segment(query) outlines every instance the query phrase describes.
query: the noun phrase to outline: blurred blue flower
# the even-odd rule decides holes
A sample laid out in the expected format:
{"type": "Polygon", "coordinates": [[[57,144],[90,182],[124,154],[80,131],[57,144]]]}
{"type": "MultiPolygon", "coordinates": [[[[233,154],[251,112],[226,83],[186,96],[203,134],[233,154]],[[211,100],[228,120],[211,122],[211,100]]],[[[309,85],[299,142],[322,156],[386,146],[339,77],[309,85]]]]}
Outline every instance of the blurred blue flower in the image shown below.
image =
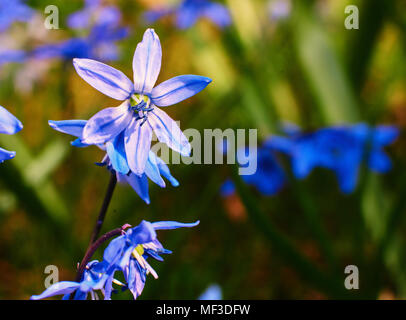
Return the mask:
{"type": "Polygon", "coordinates": [[[119,271],[123,272],[124,277],[127,287],[131,292],[135,299],[142,293],[146,280],[147,274],[152,274],[154,278],[158,278],[157,274],[147,261],[148,257],[159,261],[163,261],[162,254],[170,254],[171,251],[164,249],[161,243],[157,240],[156,230],[173,229],[187,227],[193,227],[199,224],[199,221],[192,223],[182,223],[171,221],[164,221],[152,223],[143,220],[138,226],[129,230],[124,234],[111,241],[107,248],[105,249],[103,257],[103,262],[106,266],[106,272],[103,277],[105,282],[105,299],[109,299],[111,292],[111,284],[114,278],[115,272],[119,271]]]}
{"type": "Polygon", "coordinates": [[[291,13],[292,9],[292,5],[290,0],[270,0],[268,6],[269,13],[271,20],[281,20],[287,18],[291,13]]]}
{"type": "MultiPolygon", "coordinates": [[[[260,193],[267,196],[274,195],[281,191],[281,189],[285,186],[286,182],[286,176],[284,171],[282,167],[276,158],[276,155],[270,150],[267,148],[261,147],[257,149],[257,169],[255,173],[251,175],[242,175],[241,177],[246,184],[250,185],[255,186],[260,193]]],[[[241,159],[241,153],[245,153],[244,157],[256,155],[252,152],[249,152],[248,148],[243,148],[237,151],[237,159],[241,159]]],[[[252,161],[247,161],[248,163],[252,163],[253,159],[252,161]]]]}
{"type": "Polygon", "coordinates": [[[204,17],[210,20],[218,26],[222,28],[231,24],[231,18],[228,10],[224,5],[206,0],[183,0],[177,7],[169,8],[164,8],[147,11],[144,16],[147,22],[152,23],[164,16],[175,14],[176,18],[176,24],[178,28],[183,29],[189,28],[193,26],[199,18],[203,18],[204,17]]]}
{"type": "Polygon", "coordinates": [[[0,0],[0,32],[6,31],[11,25],[13,23],[17,21],[21,22],[25,22],[29,20],[33,14],[34,11],[27,5],[26,5],[24,0],[0,0]]]}
{"type": "Polygon", "coordinates": [[[222,292],[221,287],[217,284],[212,284],[199,296],[198,300],[222,300],[222,292]]]}
{"type": "MultiPolygon", "coordinates": [[[[150,151],[144,173],[140,176],[136,175],[129,170],[125,157],[124,144],[123,146],[124,139],[119,136],[115,137],[120,141],[116,143],[108,142],[104,145],[101,144],[97,146],[106,152],[106,154],[100,165],[106,166],[108,170],[116,173],[117,179],[119,182],[129,184],[146,203],[150,204],[148,178],[158,185],[162,188],[166,186],[165,182],[162,178],[161,175],[167,179],[171,184],[172,186],[176,187],[180,184],[171,174],[169,168],[163,160],[156,156],[154,152],[150,151]]],[[[72,145],[78,147],[87,147],[88,145],[81,142],[83,130],[87,122],[86,120],[72,120],[54,121],[50,120],[49,125],[57,131],[72,135],[79,138],[72,142],[72,145]]]]}
{"type": "Polygon", "coordinates": [[[235,192],[235,186],[234,182],[230,179],[228,179],[221,185],[220,190],[220,195],[223,197],[227,197],[233,195],[235,192]]]}
{"type": "Polygon", "coordinates": [[[175,104],[192,96],[204,89],[212,81],[208,77],[193,75],[183,75],[172,78],[154,87],[160,71],[162,54],[160,41],[153,29],[148,29],[144,34],[142,42],[137,45],[133,60],[134,82],[121,72],[107,65],[94,60],[86,59],[74,59],[74,65],[77,72],[85,81],[101,92],[114,99],[124,101],[120,106],[113,108],[107,108],[102,110],[89,119],[84,128],[81,142],[85,144],[102,144],[111,142],[116,150],[122,150],[122,161],[118,167],[112,161],[112,165],[115,170],[124,174],[131,172],[141,177],[145,171],[150,149],[153,130],[161,142],[165,143],[174,150],[185,156],[189,156],[191,151],[190,144],[174,120],[169,117],[166,113],[156,106],[163,107],[175,104]]]}
{"type": "Polygon", "coordinates": [[[117,7],[113,6],[104,6],[100,0],[86,0],[84,8],[72,14],[68,18],[67,23],[70,28],[75,29],[86,29],[90,27],[94,24],[99,25],[105,25],[111,27],[117,27],[121,21],[121,12],[117,7]]]}
{"type": "Polygon", "coordinates": [[[383,173],[391,170],[391,161],[382,149],[393,142],[397,137],[400,131],[394,126],[379,126],[372,128],[365,124],[361,124],[323,128],[311,133],[301,133],[303,132],[292,133],[289,137],[273,136],[266,141],[265,145],[272,150],[277,150],[286,154],[291,158],[293,174],[300,179],[307,177],[314,168],[321,167],[329,169],[334,171],[337,177],[340,189],[344,193],[352,193],[357,185],[359,167],[363,161],[366,161],[369,168],[374,171],[383,173]]]}
{"type": "Polygon", "coordinates": [[[21,63],[24,62],[27,56],[27,54],[22,50],[2,50],[4,51],[0,51],[0,66],[4,64],[13,62],[17,63],[21,63]]]}
{"type": "MultiPolygon", "coordinates": [[[[23,127],[22,123],[13,115],[3,107],[1,105],[0,108],[0,134],[14,134],[20,131],[23,127]]],[[[5,162],[3,161],[8,160],[14,158],[16,153],[14,151],[10,151],[0,148],[0,163],[5,162]]]]}
{"type": "MultiPolygon", "coordinates": [[[[81,282],[67,281],[62,281],[54,284],[47,288],[43,293],[39,295],[35,295],[31,296],[30,300],[39,300],[48,298],[54,296],[60,295],[64,295],[63,299],[67,300],[74,291],[73,300],[86,300],[90,292],[92,300],[98,300],[99,297],[96,291],[99,290],[103,293],[104,289],[103,290],[104,285],[103,276],[105,272],[105,264],[101,263],[95,260],[87,264],[81,282]]],[[[113,281],[118,284],[123,285],[115,279],[113,281]]]]}

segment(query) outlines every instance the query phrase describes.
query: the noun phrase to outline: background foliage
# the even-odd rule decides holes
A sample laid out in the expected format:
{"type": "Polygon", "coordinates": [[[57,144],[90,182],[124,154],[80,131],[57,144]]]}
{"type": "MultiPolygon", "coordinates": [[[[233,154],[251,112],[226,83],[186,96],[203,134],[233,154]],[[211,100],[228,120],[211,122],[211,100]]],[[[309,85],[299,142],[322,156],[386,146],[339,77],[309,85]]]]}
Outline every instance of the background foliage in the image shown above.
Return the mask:
{"type": "MultiPolygon", "coordinates": [[[[136,226],[143,218],[150,221],[171,220],[190,222],[200,218],[201,223],[197,228],[160,233],[160,241],[175,252],[164,261],[153,265],[160,276],[158,280],[149,279],[141,299],[195,299],[212,282],[221,285],[225,299],[406,298],[405,212],[406,208],[405,140],[403,135],[388,149],[394,163],[393,170],[384,176],[364,170],[356,191],[350,195],[340,193],[333,173],[317,169],[305,181],[296,181],[276,196],[265,197],[240,182],[231,165],[171,165],[171,172],[181,183],[180,187],[163,189],[151,184],[151,205],[146,205],[129,187],[120,186],[115,192],[103,230],[110,230],[127,222],[136,226]],[[348,292],[344,288],[344,267],[350,264],[358,265],[360,272],[360,290],[348,292]],[[226,198],[220,196],[219,187],[229,176],[234,178],[239,192],[226,198]]],[[[260,140],[277,131],[277,123],[282,120],[296,123],[308,130],[334,124],[363,122],[396,124],[402,129],[406,123],[406,3],[402,1],[357,0],[293,1],[287,19],[270,19],[267,0],[226,0],[234,23],[223,31],[204,19],[188,30],[177,30],[168,18],[152,24],[162,41],[163,66],[158,82],[179,74],[200,74],[213,78],[213,83],[201,94],[165,111],[180,121],[182,129],[195,128],[202,132],[206,128],[257,128],[260,140]],[[360,30],[346,30],[344,9],[347,4],[356,4],[360,10],[360,30]]],[[[17,64],[3,65],[0,70],[0,102],[24,123],[24,129],[15,136],[0,136],[0,146],[17,151],[16,158],[0,166],[0,299],[24,299],[43,290],[45,265],[58,265],[61,280],[73,280],[77,263],[81,260],[109,178],[107,171],[94,165],[104,154],[96,148],[76,149],[69,145],[70,138],[54,131],[46,124],[49,119],[86,119],[102,108],[117,104],[83,82],[68,62],[48,62],[46,74],[37,81],[30,92],[20,92],[17,74],[25,66],[17,64]]],[[[110,64],[130,75],[132,54],[147,26],[142,19],[142,13],[157,1],[112,1],[121,8],[125,24],[130,26],[131,35],[120,43],[121,59],[110,64]]],[[[83,1],[53,0],[59,9],[61,29],[47,31],[56,39],[68,38],[73,33],[65,25],[66,16],[82,7],[83,1]]],[[[28,33],[25,24],[16,24],[12,31],[16,41],[28,33]]],[[[26,2],[41,13],[49,3],[45,0],[34,0],[26,2]]],[[[33,45],[33,39],[23,45],[33,45]]],[[[126,293],[119,298],[130,298],[126,293]]]]}

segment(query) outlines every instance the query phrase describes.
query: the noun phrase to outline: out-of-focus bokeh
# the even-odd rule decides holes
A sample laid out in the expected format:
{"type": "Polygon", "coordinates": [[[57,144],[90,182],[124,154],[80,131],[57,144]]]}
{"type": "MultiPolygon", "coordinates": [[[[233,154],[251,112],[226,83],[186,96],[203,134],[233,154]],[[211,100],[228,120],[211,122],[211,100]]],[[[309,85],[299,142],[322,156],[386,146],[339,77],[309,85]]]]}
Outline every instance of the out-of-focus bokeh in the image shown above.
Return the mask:
{"type": "MultiPolygon", "coordinates": [[[[284,299],[369,298],[392,299],[406,298],[406,199],[406,165],[405,140],[402,133],[396,141],[385,149],[392,160],[392,168],[387,174],[375,174],[363,165],[355,191],[345,195],[339,188],[333,171],[317,168],[304,180],[294,179],[273,196],[266,196],[241,181],[232,165],[179,164],[169,165],[172,173],[180,182],[180,187],[150,185],[151,205],[146,205],[130,187],[120,185],[116,190],[103,228],[105,232],[127,223],[134,226],[144,219],[149,221],[174,220],[184,222],[201,221],[199,227],[158,233],[164,247],[174,251],[161,262],[150,262],[159,275],[157,281],[150,276],[140,299],[196,299],[212,282],[219,285],[224,299],[284,299]],[[356,265],[359,270],[360,290],[345,290],[345,271],[347,265],[356,265]],[[238,188],[225,194],[220,190],[227,179],[232,179],[238,188]]],[[[148,23],[144,12],[178,5],[180,1],[122,0],[103,2],[117,7],[121,13],[120,28],[129,34],[116,35],[102,43],[89,42],[85,53],[120,69],[131,78],[133,53],[146,28],[153,27],[160,38],[163,50],[162,67],[158,83],[180,74],[199,74],[214,80],[201,94],[164,110],[185,129],[194,128],[203,133],[203,129],[257,129],[260,143],[273,134],[280,134],[279,124],[289,122],[298,125],[306,132],[338,124],[391,124],[402,130],[406,122],[406,3],[402,0],[383,1],[379,0],[238,0],[212,1],[223,4],[230,12],[231,24],[222,27],[203,15],[191,26],[179,28],[175,12],[148,23]],[[359,9],[359,30],[347,30],[344,25],[347,5],[356,5],[359,9]]],[[[34,11],[28,20],[14,22],[0,34],[0,103],[24,123],[24,129],[16,135],[0,135],[0,146],[17,152],[16,157],[0,165],[0,299],[26,299],[43,291],[46,265],[58,266],[60,280],[72,280],[85,250],[109,180],[108,171],[95,165],[104,155],[97,147],[75,148],[70,145],[72,138],[52,130],[47,120],[87,119],[101,109],[118,105],[116,101],[105,96],[84,82],[73,69],[72,59],[77,53],[72,42],[55,51],[41,51],[54,56],[44,57],[34,55],[38,48],[89,35],[90,26],[74,30],[67,22],[71,14],[83,9],[84,1],[33,0],[26,2],[34,11]],[[59,30],[48,30],[44,27],[45,9],[50,3],[59,9],[59,30]]],[[[130,293],[121,293],[117,298],[130,299],[130,293]]],[[[289,167],[290,161],[281,159],[285,167],[289,167]]],[[[108,35],[102,31],[95,39],[108,35]]],[[[101,249],[94,258],[101,258],[101,249]]]]}

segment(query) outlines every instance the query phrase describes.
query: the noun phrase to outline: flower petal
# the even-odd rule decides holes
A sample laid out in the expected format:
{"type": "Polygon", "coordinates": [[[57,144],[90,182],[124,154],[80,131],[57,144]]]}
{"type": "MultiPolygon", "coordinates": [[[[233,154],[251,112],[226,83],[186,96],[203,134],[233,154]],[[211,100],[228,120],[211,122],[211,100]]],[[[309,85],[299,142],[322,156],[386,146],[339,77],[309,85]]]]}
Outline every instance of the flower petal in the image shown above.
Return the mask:
{"type": "Polygon", "coordinates": [[[172,105],[184,100],[198,93],[204,89],[212,80],[206,77],[195,75],[182,75],[170,79],[160,84],[153,89],[151,95],[152,103],[158,106],[162,107],[172,105]]]}
{"type": "Polygon", "coordinates": [[[74,58],[73,63],[75,68],[80,77],[93,87],[111,98],[119,100],[124,100],[130,97],[133,91],[133,84],[129,78],[120,71],[107,65],[91,59],[82,59],[74,58]]]}
{"type": "Polygon", "coordinates": [[[87,122],[87,120],[67,120],[57,121],[49,120],[48,123],[54,130],[81,138],[82,136],[83,130],[87,122]]]}
{"type": "Polygon", "coordinates": [[[22,123],[13,115],[3,107],[1,105],[0,107],[0,133],[7,134],[14,134],[22,129],[23,127],[22,123]]]}
{"type": "Polygon", "coordinates": [[[162,52],[160,41],[158,36],[153,29],[147,29],[144,34],[142,42],[138,44],[134,54],[133,61],[134,83],[134,91],[141,94],[150,94],[159,74],[161,66],[162,52]]]}
{"type": "Polygon", "coordinates": [[[112,165],[113,169],[117,172],[121,174],[127,174],[130,170],[127,162],[125,150],[124,139],[124,131],[120,132],[113,140],[106,143],[106,150],[112,165]]]}
{"type": "Polygon", "coordinates": [[[112,139],[127,127],[133,117],[132,113],[129,109],[128,101],[124,101],[119,107],[106,108],[97,113],[91,118],[87,122],[83,131],[82,142],[86,144],[102,144],[112,139]]]}
{"type": "Polygon", "coordinates": [[[150,179],[155,183],[161,187],[163,188],[165,187],[165,183],[160,174],[160,172],[155,154],[151,151],[150,150],[149,154],[145,169],[145,173],[149,179],[150,179]]]}
{"type": "Polygon", "coordinates": [[[35,295],[31,296],[30,300],[38,300],[46,298],[57,295],[69,294],[76,290],[80,285],[79,283],[70,281],[63,281],[54,284],[49,287],[43,293],[39,295],[35,295]]]}
{"type": "Polygon", "coordinates": [[[146,163],[148,158],[150,149],[152,137],[152,129],[148,122],[142,122],[142,120],[138,120],[134,117],[133,119],[128,127],[125,132],[125,148],[127,156],[127,161],[130,168],[132,172],[139,176],[143,174],[145,170],[146,163]]]}
{"type": "Polygon", "coordinates": [[[179,182],[171,175],[169,168],[165,162],[160,158],[154,154],[155,155],[159,170],[161,175],[162,175],[170,182],[172,186],[176,187],[179,186],[179,182]]]}
{"type": "Polygon", "coordinates": [[[156,230],[164,230],[175,229],[179,228],[188,227],[188,228],[197,226],[200,222],[201,221],[197,221],[193,223],[182,223],[174,221],[158,221],[160,222],[156,222],[152,223],[153,228],[156,230]]]}
{"type": "Polygon", "coordinates": [[[127,182],[141,198],[142,199],[148,204],[150,204],[150,201],[148,189],[148,180],[145,174],[144,173],[141,177],[134,174],[129,174],[131,175],[125,176],[127,182]]]}
{"type": "Polygon", "coordinates": [[[3,161],[8,160],[14,158],[16,153],[15,151],[9,151],[2,148],[0,148],[0,163],[5,162],[3,161]]]}
{"type": "Polygon", "coordinates": [[[175,121],[171,118],[163,111],[158,108],[153,108],[155,109],[148,114],[148,121],[154,131],[160,142],[166,143],[170,148],[184,156],[189,156],[191,152],[191,147],[187,139],[175,121]]]}

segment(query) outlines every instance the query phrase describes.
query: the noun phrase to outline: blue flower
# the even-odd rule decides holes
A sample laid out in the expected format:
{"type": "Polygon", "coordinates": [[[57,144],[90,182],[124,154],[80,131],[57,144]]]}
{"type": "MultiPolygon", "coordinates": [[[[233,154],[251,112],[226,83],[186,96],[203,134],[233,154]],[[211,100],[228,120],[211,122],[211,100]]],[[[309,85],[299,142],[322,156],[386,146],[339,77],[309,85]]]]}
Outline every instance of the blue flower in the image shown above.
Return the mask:
{"type": "Polygon", "coordinates": [[[159,261],[163,261],[162,254],[170,254],[171,251],[164,249],[161,243],[157,240],[156,230],[173,229],[184,227],[193,227],[199,224],[199,221],[192,223],[182,223],[171,221],[164,221],[152,223],[143,220],[138,226],[129,230],[123,235],[118,237],[110,242],[103,255],[103,261],[106,265],[106,273],[104,277],[106,282],[105,291],[106,300],[111,292],[111,284],[114,278],[115,272],[119,271],[123,272],[124,278],[127,286],[133,295],[135,300],[142,292],[146,281],[146,275],[151,274],[155,279],[159,276],[147,261],[148,257],[159,261]]]}
{"type": "Polygon", "coordinates": [[[160,41],[154,30],[148,29],[144,34],[142,42],[137,45],[133,60],[134,83],[121,72],[107,65],[94,60],[86,59],[74,59],[74,65],[78,74],[92,86],[113,99],[124,101],[120,106],[101,110],[86,123],[81,141],[85,144],[103,144],[109,142],[113,143],[115,149],[123,151],[126,172],[123,167],[118,168],[112,163],[114,170],[124,173],[132,172],[139,176],[144,173],[150,149],[153,130],[161,142],[165,143],[174,150],[185,156],[189,156],[191,151],[190,144],[176,123],[163,111],[155,106],[165,107],[182,101],[194,95],[202,90],[211,82],[210,78],[194,75],[184,75],[175,77],[162,83],[155,87],[154,86],[160,71],[162,54],[160,41]]]}
{"type": "MultiPolygon", "coordinates": [[[[11,113],[1,106],[0,107],[0,134],[14,134],[20,131],[23,127],[22,123],[14,116],[11,113]]],[[[10,151],[0,148],[0,163],[5,162],[3,161],[8,160],[14,158],[16,153],[14,151],[10,151]]]]}
{"type": "Polygon", "coordinates": [[[29,20],[33,14],[33,10],[25,4],[23,0],[0,0],[0,32],[4,32],[16,21],[25,22],[29,20]]]}
{"type": "Polygon", "coordinates": [[[199,296],[198,300],[222,300],[222,292],[221,287],[217,284],[212,284],[199,296]]]}
{"type": "Polygon", "coordinates": [[[286,154],[291,158],[292,166],[292,170],[295,176],[300,179],[307,177],[314,168],[321,167],[333,170],[336,174],[339,184],[340,190],[345,193],[351,193],[355,188],[357,183],[359,167],[365,159],[370,170],[383,173],[391,169],[391,164],[390,160],[383,150],[383,147],[391,143],[397,138],[399,131],[395,126],[379,126],[372,128],[365,124],[361,124],[323,128],[315,132],[309,133],[294,132],[288,137],[280,137],[276,136],[269,138],[265,145],[273,150],[278,150],[286,154]]]}
{"type": "Polygon", "coordinates": [[[156,279],[159,276],[147,261],[148,257],[159,261],[163,261],[162,254],[170,254],[171,251],[164,249],[161,243],[158,241],[156,231],[161,230],[175,229],[185,227],[194,227],[199,224],[199,221],[192,223],[183,223],[172,221],[162,221],[153,223],[143,220],[139,225],[126,231],[121,235],[111,241],[105,250],[103,256],[103,261],[99,262],[95,260],[88,264],[80,282],[64,281],[52,285],[41,294],[32,296],[32,300],[44,299],[56,295],[64,295],[64,299],[68,299],[71,293],[75,292],[74,300],[85,300],[90,292],[92,298],[98,298],[96,290],[100,290],[103,294],[105,300],[109,300],[113,291],[113,283],[120,285],[125,289],[129,289],[135,299],[141,294],[145,285],[147,275],[152,274],[156,279]],[[124,284],[114,279],[114,274],[118,271],[122,271],[126,283],[124,284]]]}
{"type": "Polygon", "coordinates": [[[145,12],[145,19],[150,23],[152,23],[164,16],[175,14],[176,16],[176,24],[178,28],[183,29],[189,28],[193,26],[199,18],[203,18],[204,17],[210,20],[218,26],[222,28],[231,24],[231,18],[228,9],[223,5],[206,0],[183,0],[177,8],[164,8],[145,12]]]}
{"type": "MultiPolygon", "coordinates": [[[[90,293],[92,300],[99,300],[99,297],[96,291],[99,290],[103,293],[104,291],[104,284],[103,277],[105,273],[105,264],[101,263],[95,260],[87,264],[87,265],[80,282],[68,281],[62,281],[54,284],[47,288],[43,293],[39,295],[35,295],[31,296],[30,300],[39,300],[48,298],[54,296],[60,295],[64,295],[63,299],[68,300],[73,292],[74,293],[73,298],[75,300],[86,300],[90,293]]],[[[123,285],[115,279],[113,281],[118,284],[123,285]]]]}
{"type": "MultiPolygon", "coordinates": [[[[176,187],[180,184],[171,174],[169,168],[163,160],[156,156],[154,152],[149,151],[145,172],[140,176],[136,175],[128,170],[127,164],[125,157],[124,145],[119,143],[107,142],[108,143],[98,145],[99,148],[106,151],[106,154],[100,165],[106,166],[108,170],[116,173],[117,180],[122,183],[126,183],[130,185],[144,201],[148,204],[150,203],[149,193],[148,178],[163,188],[166,186],[165,182],[162,178],[162,175],[170,182],[172,186],[176,187]]],[[[72,120],[54,121],[50,120],[49,125],[54,129],[60,132],[75,136],[77,139],[72,142],[72,145],[78,147],[85,147],[90,146],[81,142],[83,130],[87,122],[86,120],[72,120]]],[[[122,142],[124,141],[119,135],[116,139],[122,142]]]]}

